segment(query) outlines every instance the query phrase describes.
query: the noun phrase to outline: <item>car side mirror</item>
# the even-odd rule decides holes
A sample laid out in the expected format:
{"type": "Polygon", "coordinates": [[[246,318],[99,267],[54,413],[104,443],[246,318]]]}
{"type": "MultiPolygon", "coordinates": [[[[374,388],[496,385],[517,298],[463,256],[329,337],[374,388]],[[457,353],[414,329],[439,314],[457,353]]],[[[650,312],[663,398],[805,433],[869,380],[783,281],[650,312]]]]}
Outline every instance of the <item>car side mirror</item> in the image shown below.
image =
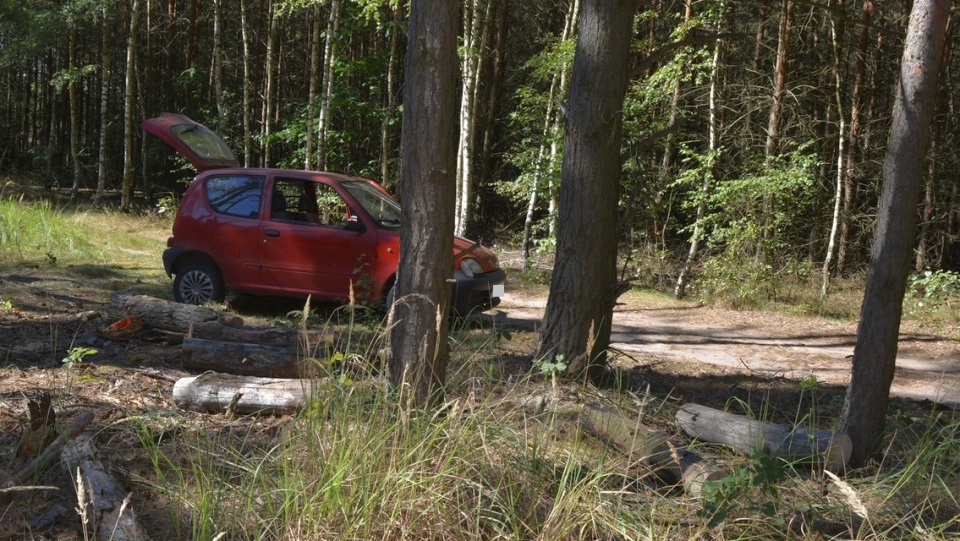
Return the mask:
{"type": "Polygon", "coordinates": [[[345,230],[359,233],[363,233],[366,231],[366,227],[362,221],[356,220],[350,220],[345,223],[344,228],[345,230]]]}

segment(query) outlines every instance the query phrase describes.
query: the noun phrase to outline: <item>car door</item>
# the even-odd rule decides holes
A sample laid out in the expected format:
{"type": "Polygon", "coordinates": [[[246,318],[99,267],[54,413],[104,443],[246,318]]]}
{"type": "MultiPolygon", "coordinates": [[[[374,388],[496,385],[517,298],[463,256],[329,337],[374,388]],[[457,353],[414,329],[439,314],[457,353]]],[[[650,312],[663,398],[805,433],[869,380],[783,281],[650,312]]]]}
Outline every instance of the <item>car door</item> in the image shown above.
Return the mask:
{"type": "Polygon", "coordinates": [[[351,286],[356,300],[364,300],[370,297],[374,288],[369,279],[369,273],[374,263],[376,232],[353,217],[344,198],[332,185],[316,179],[279,177],[275,179],[269,191],[269,215],[260,223],[260,263],[262,280],[280,293],[303,295],[312,294],[320,298],[344,300],[350,298],[351,286]]]}

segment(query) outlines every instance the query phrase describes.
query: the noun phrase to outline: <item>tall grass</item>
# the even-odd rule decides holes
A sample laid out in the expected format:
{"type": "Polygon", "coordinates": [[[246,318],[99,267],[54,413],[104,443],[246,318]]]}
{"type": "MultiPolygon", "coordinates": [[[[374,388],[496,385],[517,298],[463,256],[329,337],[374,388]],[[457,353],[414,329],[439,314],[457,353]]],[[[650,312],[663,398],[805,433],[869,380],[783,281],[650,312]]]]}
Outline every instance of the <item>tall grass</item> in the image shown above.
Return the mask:
{"type": "Polygon", "coordinates": [[[48,200],[31,201],[0,199],[0,260],[7,263],[40,264],[52,265],[78,263],[89,264],[104,263],[159,266],[159,259],[170,223],[159,219],[107,211],[96,211],[56,206],[48,200]]]}

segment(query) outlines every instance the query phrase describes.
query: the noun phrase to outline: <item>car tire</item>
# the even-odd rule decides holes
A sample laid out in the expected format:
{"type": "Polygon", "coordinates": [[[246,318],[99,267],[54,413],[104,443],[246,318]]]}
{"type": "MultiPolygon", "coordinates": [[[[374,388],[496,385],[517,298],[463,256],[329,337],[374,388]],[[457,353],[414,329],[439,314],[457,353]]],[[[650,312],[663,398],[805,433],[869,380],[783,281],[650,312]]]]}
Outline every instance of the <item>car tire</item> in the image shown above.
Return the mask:
{"type": "Polygon", "coordinates": [[[209,302],[222,302],[225,297],[225,286],[219,270],[212,262],[197,260],[186,263],[177,271],[173,286],[174,290],[174,298],[178,302],[186,304],[199,305],[209,302]]]}

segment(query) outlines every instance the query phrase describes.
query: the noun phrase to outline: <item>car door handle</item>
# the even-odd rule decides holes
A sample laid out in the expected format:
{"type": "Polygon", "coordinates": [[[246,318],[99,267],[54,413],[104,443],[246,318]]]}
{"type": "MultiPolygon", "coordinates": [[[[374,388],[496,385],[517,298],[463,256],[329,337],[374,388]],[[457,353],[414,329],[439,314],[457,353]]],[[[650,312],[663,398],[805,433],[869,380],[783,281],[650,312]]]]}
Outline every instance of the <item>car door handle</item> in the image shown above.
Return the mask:
{"type": "Polygon", "coordinates": [[[280,232],[276,230],[265,230],[265,235],[269,237],[280,237],[280,232]]]}

